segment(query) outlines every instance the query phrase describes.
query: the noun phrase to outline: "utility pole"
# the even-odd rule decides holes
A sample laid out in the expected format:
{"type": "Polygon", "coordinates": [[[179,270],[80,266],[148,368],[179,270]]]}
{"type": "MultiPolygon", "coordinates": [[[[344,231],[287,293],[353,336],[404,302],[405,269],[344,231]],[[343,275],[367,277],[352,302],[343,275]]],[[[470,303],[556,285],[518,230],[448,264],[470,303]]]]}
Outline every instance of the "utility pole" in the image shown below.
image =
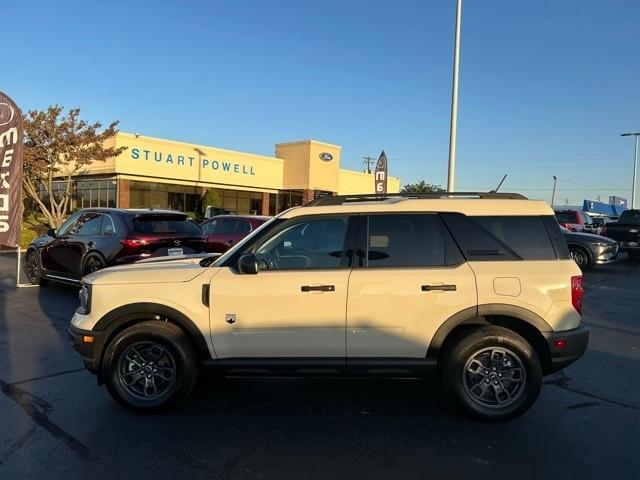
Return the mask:
{"type": "Polygon", "coordinates": [[[640,132],[633,133],[624,133],[620,136],[635,136],[635,149],[633,169],[632,187],[631,198],[631,209],[635,209],[635,204],[636,182],[636,174],[638,159],[638,136],[640,136],[640,132]]]}
{"type": "Polygon", "coordinates": [[[456,152],[457,130],[458,98],[459,59],[460,51],[460,36],[461,28],[462,0],[457,0],[457,5],[455,29],[454,52],[452,94],[450,132],[449,155],[447,191],[451,192],[455,191],[455,168],[456,152]]]}
{"type": "Polygon", "coordinates": [[[551,201],[551,207],[553,208],[555,196],[556,186],[557,178],[554,174],[553,179],[553,187],[551,201]]]}
{"type": "Polygon", "coordinates": [[[374,158],[370,156],[366,156],[362,158],[364,159],[363,163],[365,166],[365,172],[369,174],[371,174],[371,165],[375,162],[375,158],[374,158]]]}

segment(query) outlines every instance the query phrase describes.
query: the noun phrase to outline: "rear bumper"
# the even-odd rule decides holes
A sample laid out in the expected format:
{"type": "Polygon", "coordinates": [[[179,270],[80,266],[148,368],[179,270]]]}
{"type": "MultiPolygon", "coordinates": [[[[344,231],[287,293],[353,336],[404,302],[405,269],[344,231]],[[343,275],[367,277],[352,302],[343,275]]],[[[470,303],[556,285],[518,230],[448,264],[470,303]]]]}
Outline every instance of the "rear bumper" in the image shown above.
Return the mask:
{"type": "Polygon", "coordinates": [[[551,371],[547,373],[552,373],[561,370],[581,357],[585,352],[587,348],[589,339],[589,329],[585,324],[581,323],[576,329],[556,332],[542,332],[548,344],[551,355],[551,371]],[[564,346],[560,346],[563,342],[560,340],[565,340],[564,346]]]}
{"type": "Polygon", "coordinates": [[[103,340],[102,338],[103,332],[98,332],[79,329],[71,325],[68,330],[69,338],[74,348],[81,356],[84,364],[87,369],[93,373],[96,373],[98,369],[99,357],[98,353],[103,340]],[[90,343],[85,341],[85,337],[93,338],[93,342],[90,343]]]}

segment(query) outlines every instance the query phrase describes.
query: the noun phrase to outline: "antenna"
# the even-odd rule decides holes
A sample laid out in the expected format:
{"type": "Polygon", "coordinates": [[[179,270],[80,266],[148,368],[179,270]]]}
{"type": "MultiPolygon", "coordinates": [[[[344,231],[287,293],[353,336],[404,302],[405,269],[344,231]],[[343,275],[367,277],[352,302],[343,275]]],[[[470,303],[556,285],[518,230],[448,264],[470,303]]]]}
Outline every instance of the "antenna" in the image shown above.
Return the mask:
{"type": "Polygon", "coordinates": [[[505,180],[507,176],[507,174],[505,174],[502,178],[498,185],[495,189],[490,191],[489,193],[497,193],[499,189],[505,180]]]}

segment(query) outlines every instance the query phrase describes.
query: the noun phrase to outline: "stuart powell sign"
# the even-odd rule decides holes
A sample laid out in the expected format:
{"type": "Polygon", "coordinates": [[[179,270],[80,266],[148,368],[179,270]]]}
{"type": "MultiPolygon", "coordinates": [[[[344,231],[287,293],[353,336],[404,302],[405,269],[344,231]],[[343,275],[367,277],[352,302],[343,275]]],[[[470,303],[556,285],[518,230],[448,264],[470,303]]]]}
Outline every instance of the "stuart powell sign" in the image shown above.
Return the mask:
{"type": "Polygon", "coordinates": [[[386,154],[383,150],[376,164],[375,173],[375,190],[376,194],[387,194],[387,175],[388,171],[387,160],[386,154]]]}
{"type": "Polygon", "coordinates": [[[0,245],[16,246],[20,239],[21,209],[22,202],[21,196],[23,136],[21,111],[9,97],[0,92],[0,245]]]}

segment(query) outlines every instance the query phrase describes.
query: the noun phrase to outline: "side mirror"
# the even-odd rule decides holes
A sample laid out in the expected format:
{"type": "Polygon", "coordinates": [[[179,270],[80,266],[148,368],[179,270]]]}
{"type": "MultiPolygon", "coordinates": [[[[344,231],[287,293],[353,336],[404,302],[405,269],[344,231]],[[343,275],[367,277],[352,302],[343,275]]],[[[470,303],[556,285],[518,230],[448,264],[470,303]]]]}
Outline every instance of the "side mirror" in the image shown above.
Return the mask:
{"type": "Polygon", "coordinates": [[[51,229],[53,228],[49,229],[48,229],[46,233],[47,236],[54,237],[55,239],[56,235],[56,229],[51,229]]]}
{"type": "Polygon", "coordinates": [[[258,274],[258,265],[257,258],[252,254],[247,254],[240,257],[238,261],[238,269],[241,274],[258,274]]]}

